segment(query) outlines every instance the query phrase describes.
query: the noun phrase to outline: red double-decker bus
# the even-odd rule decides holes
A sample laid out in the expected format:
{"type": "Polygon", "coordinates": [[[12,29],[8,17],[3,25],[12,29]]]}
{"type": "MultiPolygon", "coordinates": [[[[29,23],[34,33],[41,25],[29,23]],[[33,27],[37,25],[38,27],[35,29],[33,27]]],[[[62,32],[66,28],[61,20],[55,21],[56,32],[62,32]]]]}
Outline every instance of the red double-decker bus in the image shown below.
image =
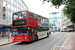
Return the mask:
{"type": "Polygon", "coordinates": [[[49,21],[48,18],[43,17],[40,15],[34,13],[26,10],[21,10],[23,11],[18,11],[13,13],[12,22],[13,23],[12,26],[13,30],[13,34],[12,39],[13,37],[13,42],[30,42],[31,41],[40,39],[45,37],[49,37],[50,33],[51,34],[49,25],[49,21]]]}

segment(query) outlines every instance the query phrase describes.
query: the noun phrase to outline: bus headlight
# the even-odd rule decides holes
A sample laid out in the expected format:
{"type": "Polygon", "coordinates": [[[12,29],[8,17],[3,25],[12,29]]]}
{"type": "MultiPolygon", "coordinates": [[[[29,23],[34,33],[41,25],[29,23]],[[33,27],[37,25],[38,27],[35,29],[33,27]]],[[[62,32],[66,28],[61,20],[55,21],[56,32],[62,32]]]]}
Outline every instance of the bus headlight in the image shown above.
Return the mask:
{"type": "Polygon", "coordinates": [[[24,38],[27,39],[27,37],[24,38]]]}
{"type": "Polygon", "coordinates": [[[13,39],[15,39],[14,37],[13,39]]]}

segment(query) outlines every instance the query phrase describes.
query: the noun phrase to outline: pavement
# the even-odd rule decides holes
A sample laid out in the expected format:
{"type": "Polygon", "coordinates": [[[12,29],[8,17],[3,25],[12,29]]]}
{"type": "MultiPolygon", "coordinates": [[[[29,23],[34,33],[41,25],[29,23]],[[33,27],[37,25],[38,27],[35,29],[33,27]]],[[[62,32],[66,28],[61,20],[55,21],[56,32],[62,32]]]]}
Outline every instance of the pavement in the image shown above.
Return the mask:
{"type": "Polygon", "coordinates": [[[5,39],[9,37],[0,37],[0,41],[1,39],[5,39]]]}
{"type": "Polygon", "coordinates": [[[75,32],[71,32],[71,34],[70,32],[66,39],[62,46],[61,46],[60,50],[75,50],[75,32]]]}
{"type": "Polygon", "coordinates": [[[0,38],[0,46],[6,45],[12,43],[12,38],[9,38],[9,42],[7,37],[4,38],[0,38]]]}

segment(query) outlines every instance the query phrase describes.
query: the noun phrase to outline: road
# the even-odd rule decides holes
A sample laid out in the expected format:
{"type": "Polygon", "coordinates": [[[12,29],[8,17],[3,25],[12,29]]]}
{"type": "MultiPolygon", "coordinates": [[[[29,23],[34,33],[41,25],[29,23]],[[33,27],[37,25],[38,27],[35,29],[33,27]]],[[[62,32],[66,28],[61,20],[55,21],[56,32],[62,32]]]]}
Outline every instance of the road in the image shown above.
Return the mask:
{"type": "Polygon", "coordinates": [[[56,33],[52,33],[50,36],[50,37],[39,40],[35,42],[29,43],[13,43],[8,45],[2,46],[1,45],[0,50],[51,50],[51,49],[63,36],[68,32],[54,32],[56,33]]]}

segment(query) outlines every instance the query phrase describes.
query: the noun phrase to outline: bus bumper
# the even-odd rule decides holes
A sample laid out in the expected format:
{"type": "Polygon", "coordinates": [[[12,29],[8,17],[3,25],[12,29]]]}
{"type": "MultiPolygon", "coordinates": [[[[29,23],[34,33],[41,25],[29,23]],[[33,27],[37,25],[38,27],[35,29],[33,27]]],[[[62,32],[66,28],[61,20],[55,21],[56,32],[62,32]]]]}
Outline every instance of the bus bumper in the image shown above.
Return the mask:
{"type": "Polygon", "coordinates": [[[29,39],[25,39],[27,40],[13,40],[13,42],[29,42],[29,39]]]}

